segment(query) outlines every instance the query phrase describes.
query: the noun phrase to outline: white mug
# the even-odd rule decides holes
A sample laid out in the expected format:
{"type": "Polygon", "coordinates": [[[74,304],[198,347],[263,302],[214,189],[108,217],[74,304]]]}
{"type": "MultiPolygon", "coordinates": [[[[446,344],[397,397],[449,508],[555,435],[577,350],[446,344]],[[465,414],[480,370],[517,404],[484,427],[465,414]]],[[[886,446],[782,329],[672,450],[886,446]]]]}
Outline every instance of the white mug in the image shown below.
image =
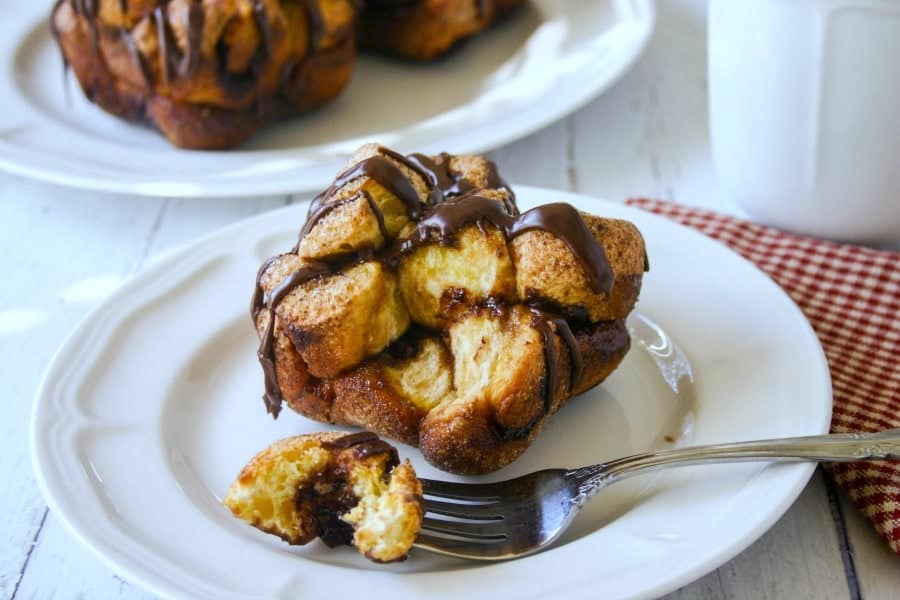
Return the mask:
{"type": "Polygon", "coordinates": [[[821,237],[868,242],[895,242],[900,240],[900,0],[709,0],[709,49],[710,128],[714,161],[725,191],[748,213],[773,226],[821,237]]]}

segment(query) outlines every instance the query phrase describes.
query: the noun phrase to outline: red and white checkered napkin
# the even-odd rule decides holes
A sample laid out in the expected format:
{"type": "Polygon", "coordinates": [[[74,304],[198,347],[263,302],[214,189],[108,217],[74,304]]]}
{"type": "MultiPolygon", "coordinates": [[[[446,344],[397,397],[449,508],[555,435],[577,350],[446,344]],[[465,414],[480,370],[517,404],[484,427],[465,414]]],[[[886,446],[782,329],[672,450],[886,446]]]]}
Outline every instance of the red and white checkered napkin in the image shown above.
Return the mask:
{"type": "MultiPolygon", "coordinates": [[[[632,199],[628,204],[668,217],[718,240],[754,263],[783,288],[800,307],[818,334],[829,364],[835,393],[831,432],[869,432],[900,427],[900,253],[876,250],[793,235],[765,226],[702,210],[650,199],[632,199]]],[[[829,470],[896,553],[900,554],[900,462],[861,462],[829,465],[829,470]]]]}

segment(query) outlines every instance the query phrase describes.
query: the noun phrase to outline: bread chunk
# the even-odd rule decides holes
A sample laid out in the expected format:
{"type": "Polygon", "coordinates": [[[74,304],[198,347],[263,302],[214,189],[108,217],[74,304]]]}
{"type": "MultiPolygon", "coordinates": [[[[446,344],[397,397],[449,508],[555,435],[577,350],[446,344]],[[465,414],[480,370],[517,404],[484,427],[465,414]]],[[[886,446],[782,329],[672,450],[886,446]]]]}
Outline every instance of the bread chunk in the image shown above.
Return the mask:
{"type": "MultiPolygon", "coordinates": [[[[379,352],[401,335],[409,325],[409,316],[400,296],[395,275],[377,262],[365,262],[299,285],[279,303],[276,313],[280,328],[290,340],[312,375],[316,377],[331,377],[379,352]]],[[[279,269],[282,263],[276,263],[273,268],[279,269]]],[[[294,264],[303,265],[301,261],[293,260],[294,264]]]]}
{"type": "Polygon", "coordinates": [[[398,277],[402,297],[413,321],[421,325],[435,329],[440,329],[452,321],[455,314],[469,305],[490,299],[514,303],[516,296],[515,273],[504,236],[499,230],[488,225],[482,228],[472,225],[463,229],[452,246],[427,245],[402,258],[398,270],[398,277]]]}
{"type": "Polygon", "coordinates": [[[413,3],[395,0],[366,0],[367,9],[360,24],[361,46],[402,56],[414,60],[426,61],[433,60],[445,54],[461,41],[479,32],[511,12],[522,4],[523,0],[423,0],[413,3]]]}
{"type": "Polygon", "coordinates": [[[622,319],[630,313],[637,299],[645,266],[644,246],[641,234],[633,224],[625,220],[604,218],[582,213],[582,217],[596,239],[600,242],[614,274],[614,284],[610,293],[595,292],[590,288],[583,269],[570,250],[562,241],[543,231],[526,232],[512,241],[510,245],[515,266],[517,294],[527,302],[538,301],[561,310],[574,317],[579,317],[593,322],[622,319]]]}
{"type": "Polygon", "coordinates": [[[273,444],[258,454],[245,466],[229,489],[223,502],[235,516],[263,531],[277,536],[292,545],[303,545],[318,537],[331,546],[351,544],[366,557],[377,562],[393,562],[405,559],[414,542],[422,521],[422,488],[409,461],[399,463],[395,449],[372,434],[319,433],[288,438],[273,444]]]}
{"type": "Polygon", "coordinates": [[[313,202],[308,220],[298,247],[300,257],[309,260],[317,260],[361,250],[379,250],[389,243],[410,220],[410,203],[428,204],[428,182],[415,170],[376,144],[367,144],[354,152],[344,171],[337,179],[346,178],[344,183],[330,188],[313,202]],[[364,172],[355,175],[355,167],[372,158],[371,171],[384,181],[400,177],[407,183],[400,189],[385,187],[378,179],[364,172]]]}
{"type": "Polygon", "coordinates": [[[427,462],[449,472],[475,474],[501,469],[523,453],[550,418],[573,397],[604,381],[622,361],[631,346],[625,320],[636,303],[646,267],[644,240],[636,227],[627,221],[591,216],[559,202],[519,213],[513,192],[491,162],[481,157],[403,155],[371,144],[362,149],[330,188],[315,201],[296,250],[269,260],[259,274],[254,313],[266,379],[266,404],[274,414],[283,402],[306,417],[329,423],[359,427],[419,447],[427,462]],[[273,294],[279,295],[280,302],[263,302],[273,294]],[[371,218],[378,213],[381,221],[373,227],[371,218]]]}

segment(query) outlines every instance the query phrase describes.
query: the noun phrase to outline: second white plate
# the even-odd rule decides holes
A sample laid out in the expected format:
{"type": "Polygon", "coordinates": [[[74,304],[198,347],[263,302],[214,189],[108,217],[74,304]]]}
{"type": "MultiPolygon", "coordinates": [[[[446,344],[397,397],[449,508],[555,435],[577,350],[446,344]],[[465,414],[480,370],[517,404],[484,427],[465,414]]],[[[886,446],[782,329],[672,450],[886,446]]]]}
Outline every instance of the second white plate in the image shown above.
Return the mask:
{"type": "MultiPolygon", "coordinates": [[[[52,510],[79,538],[127,578],[163,595],[198,598],[295,598],[333,595],[337,585],[345,596],[407,598],[607,598],[660,595],[710,571],[750,544],[780,517],[804,487],[813,465],[717,465],[663,472],[615,485],[591,501],[562,542],[544,553],[500,564],[484,565],[438,557],[417,550],[402,565],[374,565],[348,548],[329,550],[318,542],[295,549],[234,519],[218,502],[232,479],[251,455],[280,437],[330,428],[287,411],[274,423],[263,410],[261,373],[255,358],[256,340],[248,317],[248,299],[259,263],[268,256],[292,246],[307,206],[298,205],[257,217],[212,235],[157,262],[128,283],[85,320],[63,346],[48,370],[36,401],[31,442],[37,477],[52,510]]],[[[644,233],[651,262],[636,316],[630,320],[635,344],[621,366],[606,382],[566,405],[521,458],[489,478],[497,480],[548,467],[575,467],[665,446],[823,433],[828,429],[831,405],[830,382],[824,355],[802,313],[775,284],[752,265],[714,241],[651,214],[582,196],[518,187],[521,207],[566,200],[583,210],[633,220],[644,233]]],[[[401,456],[410,458],[421,476],[452,478],[426,465],[416,449],[400,445],[401,456]]]]}
{"type": "Polygon", "coordinates": [[[355,148],[373,138],[402,151],[469,153],[485,151],[526,135],[568,114],[611,85],[638,58],[653,30],[655,15],[651,0],[534,0],[514,17],[470,41],[444,59],[432,64],[420,65],[361,54],[350,85],[336,101],[315,113],[271,126],[240,148],[226,152],[183,151],[172,147],[154,131],[113,118],[88,102],[73,78],[65,79],[61,57],[47,25],[50,3],[0,0],[0,116],[0,168],[63,185],[127,193],[185,197],[232,196],[298,193],[323,189],[355,148]]]}

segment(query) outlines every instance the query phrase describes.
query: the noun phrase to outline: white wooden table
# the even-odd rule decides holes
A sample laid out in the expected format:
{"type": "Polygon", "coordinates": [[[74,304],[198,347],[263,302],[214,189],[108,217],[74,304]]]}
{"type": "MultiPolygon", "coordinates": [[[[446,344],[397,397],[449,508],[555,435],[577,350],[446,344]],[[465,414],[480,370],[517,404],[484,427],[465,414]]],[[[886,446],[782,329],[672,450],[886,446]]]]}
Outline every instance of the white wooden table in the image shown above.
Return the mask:
{"type": "MultiPolygon", "coordinates": [[[[35,485],[27,452],[30,407],[42,372],[59,344],[80,318],[122,280],[164,251],[224,225],[298,199],[291,197],[213,200],[149,199],[70,190],[0,174],[0,366],[0,389],[3,395],[0,433],[0,598],[142,598],[147,594],[123,581],[76,541],[48,511],[35,485]]],[[[609,92],[571,117],[535,135],[491,153],[510,181],[577,191],[616,201],[641,194],[738,213],[721,194],[711,164],[706,122],[705,7],[703,0],[660,0],[658,32],[639,65],[609,92]]],[[[677,598],[900,598],[900,557],[893,556],[844,496],[818,472],[792,509],[757,543],[715,572],[673,594],[677,598]]]]}

